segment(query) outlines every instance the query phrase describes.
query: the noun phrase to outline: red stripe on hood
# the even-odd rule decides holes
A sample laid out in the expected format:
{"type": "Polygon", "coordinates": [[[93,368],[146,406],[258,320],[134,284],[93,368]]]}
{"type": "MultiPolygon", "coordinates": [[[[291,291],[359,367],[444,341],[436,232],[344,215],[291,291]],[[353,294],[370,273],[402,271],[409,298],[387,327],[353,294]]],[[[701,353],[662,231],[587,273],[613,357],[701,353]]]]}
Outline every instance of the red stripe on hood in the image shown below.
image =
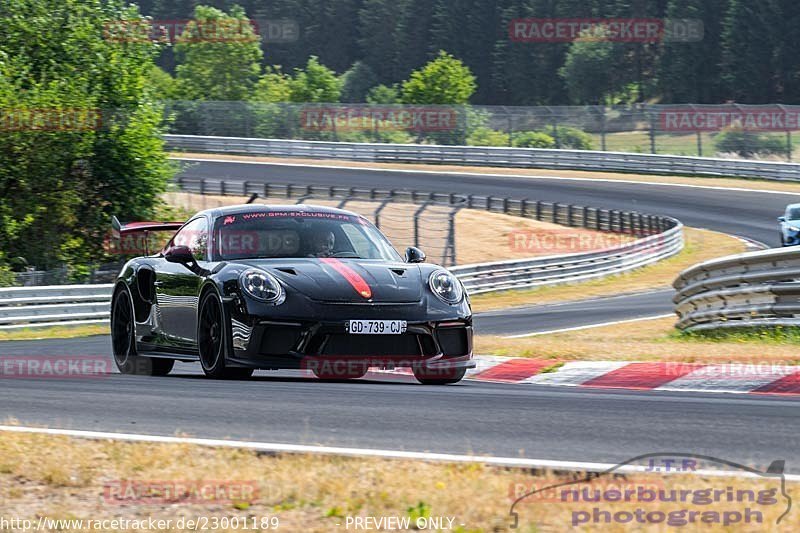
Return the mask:
{"type": "Polygon", "coordinates": [[[321,258],[322,262],[329,265],[345,278],[351,285],[363,298],[368,299],[372,298],[372,292],[370,287],[366,281],[354,270],[338,259],[334,258],[321,258]]]}

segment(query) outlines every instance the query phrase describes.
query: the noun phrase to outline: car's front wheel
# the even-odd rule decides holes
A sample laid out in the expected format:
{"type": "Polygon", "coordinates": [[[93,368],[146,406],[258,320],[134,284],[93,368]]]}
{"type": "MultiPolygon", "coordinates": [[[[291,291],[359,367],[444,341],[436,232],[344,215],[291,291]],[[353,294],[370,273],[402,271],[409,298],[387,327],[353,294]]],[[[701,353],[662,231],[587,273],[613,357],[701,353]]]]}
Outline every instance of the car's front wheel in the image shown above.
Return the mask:
{"type": "Polygon", "coordinates": [[[222,305],[221,301],[214,291],[207,291],[200,302],[198,328],[198,346],[200,359],[203,371],[207,377],[218,379],[246,379],[253,375],[253,369],[230,367],[226,365],[226,345],[225,324],[222,305]]]}
{"type": "Polygon", "coordinates": [[[466,368],[436,368],[418,367],[413,369],[413,373],[416,379],[423,385],[446,385],[458,383],[465,377],[466,372],[466,368]]]}
{"type": "Polygon", "coordinates": [[[174,365],[174,360],[168,359],[153,359],[136,355],[135,326],[133,303],[129,291],[125,288],[120,288],[116,293],[112,303],[111,322],[112,348],[115,364],[121,373],[135,375],[162,376],[168,375],[174,365]]]}

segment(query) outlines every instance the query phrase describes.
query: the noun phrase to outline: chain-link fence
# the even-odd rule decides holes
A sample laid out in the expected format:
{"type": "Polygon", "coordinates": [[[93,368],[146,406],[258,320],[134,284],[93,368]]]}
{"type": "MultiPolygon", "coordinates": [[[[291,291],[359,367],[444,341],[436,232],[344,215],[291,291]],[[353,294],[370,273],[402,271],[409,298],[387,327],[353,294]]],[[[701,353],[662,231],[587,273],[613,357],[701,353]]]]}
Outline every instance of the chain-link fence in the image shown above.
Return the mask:
{"type": "Polygon", "coordinates": [[[170,121],[170,133],[188,135],[246,137],[353,142],[406,143],[570,149],[735,158],[789,160],[796,158],[800,136],[800,106],[768,105],[653,105],[542,107],[332,104],[276,104],[251,102],[173,101],[165,104],[170,121]]]}

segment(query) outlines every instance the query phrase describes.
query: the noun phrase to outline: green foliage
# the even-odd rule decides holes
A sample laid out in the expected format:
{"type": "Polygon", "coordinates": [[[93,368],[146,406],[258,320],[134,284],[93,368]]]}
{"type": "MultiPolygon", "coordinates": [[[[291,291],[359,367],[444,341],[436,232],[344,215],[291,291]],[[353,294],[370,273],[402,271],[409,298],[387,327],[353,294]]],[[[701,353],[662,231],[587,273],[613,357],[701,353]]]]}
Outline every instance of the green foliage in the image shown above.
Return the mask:
{"type": "Polygon", "coordinates": [[[162,131],[163,110],[153,102],[145,88],[158,47],[150,42],[114,42],[104,36],[108,21],[140,19],[137,9],[123,7],[121,2],[94,0],[6,0],[0,7],[0,108],[18,125],[0,130],[0,248],[10,257],[20,257],[40,269],[54,268],[64,263],[85,265],[102,255],[102,241],[112,213],[127,221],[149,216],[172,171],[163,150],[162,131]],[[32,121],[36,115],[54,119],[48,123],[32,121]]]}
{"type": "Polygon", "coordinates": [[[546,148],[544,149],[556,148],[556,143],[554,138],[546,133],[534,131],[525,131],[515,133],[512,138],[513,147],[532,148],[546,148]]]}
{"type": "Polygon", "coordinates": [[[617,71],[609,66],[613,64],[615,43],[587,38],[575,41],[571,44],[563,65],[559,70],[559,74],[564,80],[572,103],[583,104],[602,104],[613,89],[617,71]]]}
{"type": "Polygon", "coordinates": [[[0,287],[9,287],[15,285],[16,277],[10,266],[7,264],[6,259],[2,251],[0,251],[0,287]]]}
{"type": "MultiPolygon", "coordinates": [[[[261,42],[268,64],[283,65],[287,73],[304,66],[310,54],[319,56],[320,62],[340,73],[360,61],[375,72],[377,83],[388,85],[406,80],[411,72],[437,56],[438,50],[446,50],[463,61],[477,78],[478,89],[469,101],[474,104],[527,105],[563,105],[572,102],[594,102],[610,95],[617,99],[671,103],[723,103],[731,99],[745,103],[800,102],[800,54],[796,54],[796,43],[800,42],[800,2],[785,0],[758,2],[750,0],[609,0],[505,0],[498,2],[475,0],[236,0],[253,19],[295,19],[301,28],[298,41],[286,44],[261,42]],[[663,20],[690,19],[702,21],[703,35],[696,42],[624,43],[524,43],[509,38],[510,22],[522,18],[603,18],[643,17],[663,20]],[[571,91],[558,71],[568,65],[571,91]],[[586,73],[596,66],[601,76],[594,78],[586,73]]],[[[198,0],[141,0],[137,2],[153,19],[178,20],[189,18],[198,0]]],[[[172,73],[175,64],[169,48],[158,63],[172,73]]],[[[205,3],[227,8],[235,2],[218,0],[205,3]]]]}
{"type": "Polygon", "coordinates": [[[739,129],[730,129],[717,135],[714,140],[716,151],[722,153],[734,153],[746,158],[752,157],[756,155],[785,155],[788,147],[782,138],[746,131],[739,129]]]}
{"type": "Polygon", "coordinates": [[[407,508],[407,514],[411,520],[411,523],[416,524],[417,520],[422,519],[426,519],[430,518],[431,514],[431,509],[430,505],[424,502],[419,501],[416,506],[411,506],[407,508]]]}
{"type": "Polygon", "coordinates": [[[365,63],[358,61],[349,70],[342,75],[341,80],[342,87],[341,96],[342,102],[353,103],[362,103],[366,101],[368,93],[377,81],[377,76],[373,70],[365,63]]]}
{"type": "Polygon", "coordinates": [[[753,327],[731,328],[716,330],[697,331],[693,332],[674,331],[669,338],[690,342],[745,343],[783,345],[800,345],[800,328],[794,327],[775,326],[771,328],[759,328],[753,327]]]}
{"type": "Polygon", "coordinates": [[[477,87],[475,77],[467,66],[451,55],[444,51],[440,51],[438,57],[419,70],[413,72],[410,77],[402,86],[402,102],[408,104],[467,104],[477,87]]]}
{"type": "Polygon", "coordinates": [[[510,145],[508,133],[498,131],[485,127],[478,127],[471,132],[467,138],[467,145],[473,146],[500,147],[507,147],[510,145]]]}
{"type": "Polygon", "coordinates": [[[298,103],[319,103],[338,102],[341,95],[341,81],[332,70],[321,64],[316,56],[310,57],[304,70],[296,69],[294,78],[290,81],[291,95],[291,101],[298,103]]]}
{"type": "Polygon", "coordinates": [[[215,8],[201,5],[195,8],[194,15],[175,44],[175,51],[179,61],[176,71],[179,93],[182,99],[235,101],[248,99],[259,75],[263,56],[258,37],[249,22],[243,9],[238,6],[232,7],[229,14],[215,8]],[[221,37],[215,37],[212,32],[219,33],[221,37]]]}
{"type": "Polygon", "coordinates": [[[154,100],[173,100],[179,98],[179,94],[178,85],[175,79],[168,73],[155,65],[152,65],[148,73],[148,81],[146,88],[154,100]]]}
{"type": "Polygon", "coordinates": [[[389,86],[383,85],[377,85],[369,90],[366,97],[367,103],[374,104],[399,104],[401,99],[399,86],[395,85],[389,86]]]}
{"type": "Polygon", "coordinates": [[[291,78],[282,72],[280,67],[267,67],[264,73],[259,79],[252,94],[250,99],[255,102],[274,103],[280,103],[291,101],[292,89],[291,78]]]}
{"type": "Polygon", "coordinates": [[[585,132],[577,128],[566,126],[557,126],[554,133],[552,129],[547,132],[554,140],[557,146],[564,149],[585,150],[594,150],[594,145],[592,136],[585,132]]]}

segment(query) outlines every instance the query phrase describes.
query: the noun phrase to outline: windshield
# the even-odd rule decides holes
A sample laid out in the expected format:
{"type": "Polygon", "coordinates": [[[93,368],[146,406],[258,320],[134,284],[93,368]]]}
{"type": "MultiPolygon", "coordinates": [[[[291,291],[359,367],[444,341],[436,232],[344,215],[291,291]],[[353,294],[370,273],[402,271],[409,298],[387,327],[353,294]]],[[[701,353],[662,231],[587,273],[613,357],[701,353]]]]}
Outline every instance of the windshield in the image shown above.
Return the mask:
{"type": "Polygon", "coordinates": [[[351,258],[400,261],[400,256],[387,240],[371,223],[360,217],[337,213],[277,211],[273,212],[254,212],[220,217],[215,224],[213,244],[215,260],[220,260],[288,258],[351,258]]]}
{"type": "Polygon", "coordinates": [[[796,220],[800,219],[800,207],[796,207],[794,208],[790,208],[787,210],[786,217],[787,220],[796,220]]]}

